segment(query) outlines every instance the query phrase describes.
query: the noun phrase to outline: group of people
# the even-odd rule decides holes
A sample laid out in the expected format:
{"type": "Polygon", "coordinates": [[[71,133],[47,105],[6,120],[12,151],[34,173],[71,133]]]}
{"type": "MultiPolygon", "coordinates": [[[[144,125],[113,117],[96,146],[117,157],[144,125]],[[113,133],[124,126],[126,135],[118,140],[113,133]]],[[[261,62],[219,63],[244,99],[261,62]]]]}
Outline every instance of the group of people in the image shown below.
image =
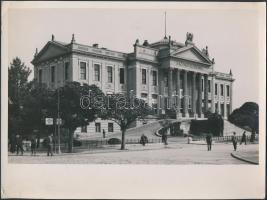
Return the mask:
{"type": "MultiPolygon", "coordinates": [[[[206,136],[206,140],[208,151],[211,151],[212,143],[212,136],[211,134],[207,134],[206,136]]],[[[235,152],[237,149],[238,139],[236,135],[236,131],[235,133],[234,131],[231,139],[234,149],[235,152]]],[[[240,145],[242,145],[242,143],[245,143],[245,145],[247,144],[247,140],[246,131],[244,131],[242,135],[241,142],[240,140],[240,145]]]]}
{"type": "MultiPolygon", "coordinates": [[[[24,151],[23,144],[23,139],[21,135],[17,134],[15,137],[15,143],[16,155],[23,155],[24,151]]],[[[36,149],[37,149],[39,145],[39,141],[37,137],[34,135],[32,135],[30,139],[30,141],[31,155],[34,156],[36,155],[36,149]]],[[[47,151],[47,156],[51,155],[52,157],[53,155],[53,138],[52,134],[45,138],[46,142],[45,140],[47,151]]]]}

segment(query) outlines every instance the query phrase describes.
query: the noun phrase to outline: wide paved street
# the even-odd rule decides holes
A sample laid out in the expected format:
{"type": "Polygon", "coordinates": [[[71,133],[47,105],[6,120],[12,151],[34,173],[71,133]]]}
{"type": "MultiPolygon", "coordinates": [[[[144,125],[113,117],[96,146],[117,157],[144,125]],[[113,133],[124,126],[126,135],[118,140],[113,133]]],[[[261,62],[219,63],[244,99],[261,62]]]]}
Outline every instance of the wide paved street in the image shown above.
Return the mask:
{"type": "MultiPolygon", "coordinates": [[[[9,163],[32,163],[61,164],[59,163],[66,164],[214,164],[218,165],[223,164],[249,164],[245,162],[232,157],[231,154],[233,150],[231,143],[219,143],[212,146],[212,151],[207,151],[206,145],[197,144],[175,143],[171,143],[165,148],[163,144],[149,144],[144,147],[138,144],[134,145],[128,145],[125,147],[129,150],[120,151],[118,146],[108,149],[86,151],[81,153],[71,154],[64,154],[58,155],[56,154],[52,157],[48,157],[43,153],[33,157],[28,152],[23,156],[15,156],[13,155],[9,156],[9,163]]],[[[250,151],[258,151],[258,144],[251,144],[247,145],[238,146],[238,151],[242,152],[243,150],[250,151]]]]}

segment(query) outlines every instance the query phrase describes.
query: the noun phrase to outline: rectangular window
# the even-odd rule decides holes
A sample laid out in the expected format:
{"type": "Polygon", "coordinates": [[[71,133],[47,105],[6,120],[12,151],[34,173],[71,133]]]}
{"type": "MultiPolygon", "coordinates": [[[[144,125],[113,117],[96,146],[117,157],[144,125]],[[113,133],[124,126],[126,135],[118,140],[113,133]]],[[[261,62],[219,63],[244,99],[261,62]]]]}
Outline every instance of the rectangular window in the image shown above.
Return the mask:
{"type": "Polygon", "coordinates": [[[39,83],[42,83],[42,69],[40,69],[39,72],[39,83]]]}
{"type": "Polygon", "coordinates": [[[202,93],[204,90],[204,79],[202,79],[202,85],[201,83],[202,87],[201,85],[202,89],[202,93]]]}
{"type": "Polygon", "coordinates": [[[113,123],[108,123],[108,132],[114,132],[114,130],[113,123]]]}
{"type": "Polygon", "coordinates": [[[142,69],[142,84],[146,84],[146,69],[142,69]]]}
{"type": "Polygon", "coordinates": [[[153,86],[157,86],[157,71],[152,71],[152,76],[153,76],[152,80],[153,82],[153,86]]]}
{"type": "Polygon", "coordinates": [[[230,88],[228,84],[227,86],[227,95],[229,98],[230,94],[230,88]]]}
{"type": "Polygon", "coordinates": [[[218,86],[216,82],[215,84],[215,95],[219,94],[218,93],[218,87],[217,89],[218,86]]]}
{"type": "Polygon", "coordinates": [[[223,117],[224,115],[224,104],[221,104],[221,109],[220,107],[221,113],[220,113],[223,117]]]}
{"type": "Polygon", "coordinates": [[[51,69],[51,82],[54,83],[55,81],[55,66],[52,66],[51,69]]]}
{"type": "Polygon", "coordinates": [[[86,63],[84,62],[80,62],[80,79],[82,80],[86,80],[86,63]]]}
{"type": "Polygon", "coordinates": [[[65,66],[65,80],[68,80],[69,78],[69,62],[66,62],[64,68],[65,66]]]}
{"type": "Polygon", "coordinates": [[[125,83],[124,76],[124,68],[120,68],[120,84],[124,84],[125,83]]]}
{"type": "Polygon", "coordinates": [[[152,99],[157,99],[158,97],[158,95],[156,94],[152,94],[152,99]]]}
{"type": "Polygon", "coordinates": [[[94,80],[96,81],[100,81],[100,65],[98,64],[94,64],[94,80]]]}
{"type": "Polygon", "coordinates": [[[108,77],[108,83],[112,83],[113,81],[113,76],[112,78],[113,75],[112,70],[113,72],[112,67],[113,66],[109,66],[107,67],[108,77]]]}
{"type": "Polygon", "coordinates": [[[165,87],[168,87],[168,74],[166,72],[164,75],[164,83],[165,87]]]}
{"type": "Polygon", "coordinates": [[[101,131],[101,124],[99,123],[95,123],[95,132],[100,133],[101,131]]]}
{"type": "Polygon", "coordinates": [[[224,94],[224,85],[223,84],[219,85],[221,86],[221,96],[225,95],[224,94]]]}
{"type": "Polygon", "coordinates": [[[82,126],[81,128],[81,132],[84,133],[84,132],[87,133],[87,126],[82,126]]]}
{"type": "Polygon", "coordinates": [[[208,80],[208,91],[210,94],[211,90],[211,82],[212,81],[208,80]]]}
{"type": "Polygon", "coordinates": [[[230,106],[231,105],[227,104],[227,117],[229,117],[230,113],[230,106]]]}
{"type": "Polygon", "coordinates": [[[147,93],[141,93],[141,98],[147,98],[148,94],[147,96],[147,93]]]}

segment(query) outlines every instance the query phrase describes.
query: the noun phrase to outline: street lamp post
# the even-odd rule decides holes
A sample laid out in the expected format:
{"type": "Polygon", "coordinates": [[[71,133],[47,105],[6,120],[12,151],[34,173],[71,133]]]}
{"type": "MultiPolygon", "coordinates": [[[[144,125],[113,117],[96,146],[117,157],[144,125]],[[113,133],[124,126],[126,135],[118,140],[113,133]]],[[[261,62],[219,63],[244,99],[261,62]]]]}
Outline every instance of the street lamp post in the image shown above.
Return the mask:
{"type": "Polygon", "coordinates": [[[130,109],[133,109],[134,105],[134,102],[133,93],[135,91],[131,90],[130,90],[130,109]]]}

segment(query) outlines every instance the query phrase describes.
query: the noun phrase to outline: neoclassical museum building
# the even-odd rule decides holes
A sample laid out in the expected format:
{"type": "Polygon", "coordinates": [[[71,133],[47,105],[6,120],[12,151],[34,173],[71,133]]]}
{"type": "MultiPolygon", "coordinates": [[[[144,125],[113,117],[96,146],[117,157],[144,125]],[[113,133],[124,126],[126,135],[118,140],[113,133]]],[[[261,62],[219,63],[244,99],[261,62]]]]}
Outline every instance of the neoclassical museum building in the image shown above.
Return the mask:
{"type": "MultiPolygon", "coordinates": [[[[76,81],[81,83],[96,84],[105,94],[120,93],[134,93],[137,97],[145,100],[150,106],[154,107],[157,114],[165,114],[167,109],[175,107],[177,119],[194,118],[203,118],[206,111],[217,112],[225,118],[232,112],[232,89],[234,80],[231,71],[228,73],[223,73],[215,71],[217,67],[213,58],[210,58],[208,48],[200,49],[193,43],[193,33],[187,33],[184,44],[165,36],[162,40],[151,43],[146,40],[142,43],[137,39],[133,45],[133,49],[132,53],[126,53],[110,50],[99,46],[99,44],[86,45],[77,43],[73,34],[70,42],[66,43],[55,40],[54,34],[39,53],[37,49],[32,62],[34,66],[34,76],[39,82],[44,83],[51,89],[63,86],[67,81],[76,81]]],[[[103,121],[99,119],[85,127],[76,131],[88,133],[101,132],[103,128],[107,132],[113,132],[120,129],[111,121],[103,121]]]]}

